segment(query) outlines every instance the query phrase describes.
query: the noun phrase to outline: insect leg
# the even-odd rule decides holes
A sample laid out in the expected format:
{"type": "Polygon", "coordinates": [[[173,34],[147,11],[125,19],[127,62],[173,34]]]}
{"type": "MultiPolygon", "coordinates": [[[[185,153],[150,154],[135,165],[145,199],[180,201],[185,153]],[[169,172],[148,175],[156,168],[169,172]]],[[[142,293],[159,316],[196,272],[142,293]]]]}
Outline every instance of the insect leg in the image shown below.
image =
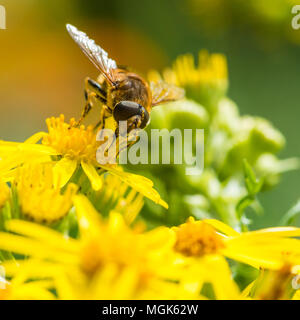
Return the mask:
{"type": "Polygon", "coordinates": [[[94,97],[96,98],[97,96],[97,94],[93,92],[88,93],[86,90],[85,93],[86,101],[85,106],[82,112],[82,114],[80,118],[77,122],[75,126],[79,126],[91,110],[93,106],[92,103],[91,99],[94,97]]]}
{"type": "Polygon", "coordinates": [[[136,143],[138,137],[136,132],[132,135],[129,133],[127,137],[127,141],[126,143],[122,143],[119,139],[119,147],[117,153],[117,158],[121,152],[126,149],[129,149],[132,145],[136,143]]]}
{"type": "Polygon", "coordinates": [[[107,92],[106,91],[101,84],[88,77],[85,80],[85,86],[86,90],[90,90],[96,93],[102,98],[106,100],[107,96],[107,92]]]}
{"type": "Polygon", "coordinates": [[[111,113],[110,112],[106,105],[103,105],[101,110],[100,119],[96,124],[94,127],[95,130],[99,128],[101,125],[101,129],[104,129],[105,125],[105,120],[107,117],[107,113],[111,113]]]}
{"type": "Polygon", "coordinates": [[[79,126],[82,122],[85,117],[86,117],[93,107],[93,104],[92,99],[95,99],[99,101],[103,104],[107,104],[106,95],[106,91],[102,88],[100,84],[93,80],[89,78],[85,78],[85,87],[84,94],[86,101],[86,103],[82,113],[81,117],[75,126],[79,126]]]}
{"type": "Polygon", "coordinates": [[[131,117],[127,120],[128,133],[129,131],[129,134],[131,130],[135,129],[140,128],[142,121],[141,117],[140,115],[136,115],[131,117]]]}

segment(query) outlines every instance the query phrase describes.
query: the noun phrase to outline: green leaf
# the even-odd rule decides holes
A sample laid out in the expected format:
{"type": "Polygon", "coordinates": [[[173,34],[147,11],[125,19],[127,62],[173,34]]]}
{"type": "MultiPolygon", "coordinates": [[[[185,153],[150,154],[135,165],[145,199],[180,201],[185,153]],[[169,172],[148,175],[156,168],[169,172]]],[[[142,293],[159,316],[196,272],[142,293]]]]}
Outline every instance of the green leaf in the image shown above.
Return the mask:
{"type": "Polygon", "coordinates": [[[245,178],[245,182],[248,193],[248,194],[241,199],[238,203],[236,207],[237,217],[240,219],[242,219],[244,212],[246,208],[252,205],[257,201],[256,196],[260,191],[263,185],[264,180],[261,178],[262,179],[257,179],[255,174],[252,168],[246,159],[243,159],[243,166],[245,178]]]}

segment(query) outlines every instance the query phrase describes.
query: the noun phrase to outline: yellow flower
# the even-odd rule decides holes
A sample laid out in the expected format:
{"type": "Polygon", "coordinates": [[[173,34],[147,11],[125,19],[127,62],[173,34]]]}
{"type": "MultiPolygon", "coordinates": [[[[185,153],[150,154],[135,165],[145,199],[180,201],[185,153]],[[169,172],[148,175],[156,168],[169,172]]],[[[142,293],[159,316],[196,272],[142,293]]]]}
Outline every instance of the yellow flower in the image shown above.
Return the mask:
{"type": "Polygon", "coordinates": [[[200,223],[194,223],[193,218],[190,218],[188,222],[184,224],[179,227],[174,228],[176,235],[176,241],[174,249],[179,252],[187,256],[202,256],[206,254],[214,254],[218,252],[218,250],[224,247],[224,244],[221,236],[216,233],[214,228],[204,222],[200,223]]]}
{"type": "Polygon", "coordinates": [[[300,240],[296,239],[300,234],[300,228],[290,227],[278,227],[240,233],[220,221],[213,219],[208,219],[201,221],[196,221],[191,216],[187,223],[173,229],[177,236],[177,243],[174,249],[186,256],[201,257],[208,254],[218,254],[237,261],[248,264],[256,268],[262,268],[278,270],[288,262],[293,265],[300,265],[300,240]]]}
{"type": "Polygon", "coordinates": [[[154,190],[152,181],[144,177],[122,171],[120,167],[116,165],[101,165],[96,162],[96,151],[100,144],[96,139],[96,135],[93,131],[92,127],[85,128],[84,126],[79,127],[73,127],[74,119],[71,119],[70,123],[65,123],[63,114],[58,118],[53,118],[47,119],[48,133],[42,132],[37,133],[22,143],[0,141],[0,172],[4,180],[9,181],[14,179],[16,168],[26,163],[36,163],[53,162],[54,186],[63,187],[71,178],[78,167],[80,166],[90,181],[93,189],[100,190],[103,185],[103,180],[100,175],[107,171],[126,183],[140,193],[157,203],[167,208],[168,206],[160,197],[158,193],[154,190]],[[42,139],[42,145],[37,143],[42,139]]]}
{"type": "MultiPolygon", "coordinates": [[[[227,86],[228,73],[227,68],[227,64],[225,56],[218,54],[213,54],[209,55],[208,51],[203,50],[199,52],[198,60],[198,64],[199,65],[195,66],[194,57],[189,54],[178,57],[174,63],[173,67],[173,71],[176,77],[176,84],[183,87],[191,85],[212,84],[221,83],[227,86]]],[[[166,71],[165,75],[166,79],[168,79],[169,74],[166,71]]],[[[173,78],[169,78],[171,80],[173,78]]]]}
{"type": "Polygon", "coordinates": [[[201,221],[196,221],[191,217],[187,222],[177,227],[172,228],[175,234],[176,240],[174,246],[174,251],[178,253],[179,256],[178,261],[185,265],[186,271],[182,279],[186,286],[202,287],[204,283],[209,283],[212,285],[216,299],[239,299],[240,293],[238,288],[232,278],[230,269],[224,257],[220,252],[224,247],[224,243],[222,237],[215,230],[212,226],[201,221]]]}
{"type": "Polygon", "coordinates": [[[192,285],[201,287],[203,283],[208,282],[212,284],[217,299],[241,299],[242,297],[236,285],[232,280],[231,272],[225,258],[229,258],[244,263],[248,264],[256,268],[264,268],[274,270],[281,270],[287,263],[291,265],[298,265],[300,261],[300,241],[294,238],[300,236],[300,229],[289,227],[272,228],[249,232],[239,233],[227,225],[217,220],[211,219],[200,221],[196,221],[191,217],[187,222],[177,227],[172,228],[176,238],[174,246],[174,250],[179,256],[183,265],[186,265],[187,271],[182,281],[190,286],[192,285]]]}
{"type": "Polygon", "coordinates": [[[107,175],[103,180],[103,188],[99,191],[98,196],[100,200],[99,202],[100,211],[108,211],[113,209],[123,215],[125,221],[129,225],[133,222],[138,215],[142,208],[144,204],[144,199],[143,194],[139,193],[135,189],[130,189],[126,183],[122,182],[120,184],[120,180],[118,177],[111,175],[107,175]]]}
{"type": "Polygon", "coordinates": [[[9,198],[10,194],[10,191],[6,183],[5,183],[1,181],[0,182],[0,209],[1,209],[9,198]]]}
{"type": "Polygon", "coordinates": [[[92,126],[88,126],[86,129],[83,125],[79,127],[73,126],[76,122],[74,118],[71,119],[69,124],[64,122],[64,116],[62,115],[58,118],[53,117],[47,119],[46,122],[48,129],[48,134],[44,136],[42,140],[42,144],[51,147],[56,150],[58,154],[71,160],[83,161],[87,163],[96,163],[96,153],[97,149],[101,143],[96,140],[96,135],[94,131],[92,126]]]}
{"type": "MultiPolygon", "coordinates": [[[[175,61],[172,68],[168,68],[163,71],[163,79],[167,82],[185,88],[187,97],[193,98],[201,103],[207,102],[207,98],[218,97],[226,93],[228,86],[228,74],[226,57],[221,54],[210,54],[205,50],[199,51],[198,62],[196,66],[193,55],[189,54],[179,56],[175,61]]],[[[151,71],[148,76],[149,80],[156,82],[161,80],[161,76],[155,71],[151,71]]]]}
{"type": "Polygon", "coordinates": [[[17,188],[19,201],[22,213],[29,219],[35,221],[35,222],[52,223],[61,219],[68,213],[72,205],[72,198],[78,189],[76,185],[69,183],[64,193],[62,194],[59,187],[54,186],[53,171],[52,164],[45,163],[43,164],[32,164],[25,165],[17,169],[16,173],[15,182],[17,188]]]}
{"type": "Polygon", "coordinates": [[[6,226],[9,231],[19,234],[0,233],[0,249],[28,255],[32,258],[24,262],[18,259],[19,269],[14,262],[8,261],[3,264],[10,275],[18,274],[18,270],[22,268],[23,263],[31,266],[31,277],[43,277],[47,275],[53,279],[59,298],[64,299],[143,299],[184,298],[199,297],[198,293],[190,288],[189,290],[170,280],[179,278],[180,270],[177,265],[171,250],[174,243],[174,239],[167,228],[159,228],[153,231],[141,233],[129,228],[120,214],[114,211],[110,213],[108,220],[102,220],[85,196],[75,196],[74,201],[78,218],[80,239],[69,238],[55,231],[43,226],[20,220],[9,220],[6,226]]]}

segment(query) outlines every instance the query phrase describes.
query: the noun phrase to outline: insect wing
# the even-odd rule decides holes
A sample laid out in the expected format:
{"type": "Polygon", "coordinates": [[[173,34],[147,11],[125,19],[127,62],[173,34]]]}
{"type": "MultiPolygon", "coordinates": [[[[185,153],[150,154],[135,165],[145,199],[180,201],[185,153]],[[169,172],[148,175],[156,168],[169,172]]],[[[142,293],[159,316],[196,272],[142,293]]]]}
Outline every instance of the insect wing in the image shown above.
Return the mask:
{"type": "Polygon", "coordinates": [[[178,100],[184,98],[185,93],[184,89],[178,87],[172,84],[169,84],[161,80],[157,82],[150,82],[150,86],[152,94],[152,105],[154,106],[167,102],[178,100]]]}
{"type": "Polygon", "coordinates": [[[109,58],[107,52],[97,45],[94,40],[90,39],[84,32],[80,31],[75,27],[69,24],[68,23],[66,27],[73,40],[77,43],[81,49],[96,67],[100,70],[111,85],[114,85],[114,79],[113,70],[117,68],[117,65],[115,61],[109,58]]]}

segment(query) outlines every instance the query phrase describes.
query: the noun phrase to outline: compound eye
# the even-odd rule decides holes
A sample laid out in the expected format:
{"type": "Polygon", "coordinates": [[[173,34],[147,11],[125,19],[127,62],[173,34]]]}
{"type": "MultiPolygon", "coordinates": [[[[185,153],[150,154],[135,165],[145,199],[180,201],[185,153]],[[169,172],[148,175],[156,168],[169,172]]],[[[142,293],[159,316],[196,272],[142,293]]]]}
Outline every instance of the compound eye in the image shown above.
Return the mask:
{"type": "Polygon", "coordinates": [[[113,115],[114,119],[118,122],[121,121],[125,121],[132,117],[137,115],[141,116],[143,107],[137,103],[136,102],[128,101],[122,101],[117,104],[116,105],[113,111],[113,115]]]}
{"type": "Polygon", "coordinates": [[[117,104],[116,105],[113,111],[113,116],[114,118],[117,122],[122,121],[126,121],[133,117],[139,117],[141,120],[140,126],[138,126],[142,129],[146,127],[149,122],[150,117],[149,114],[145,108],[139,104],[135,102],[129,101],[122,101],[117,104]]]}

